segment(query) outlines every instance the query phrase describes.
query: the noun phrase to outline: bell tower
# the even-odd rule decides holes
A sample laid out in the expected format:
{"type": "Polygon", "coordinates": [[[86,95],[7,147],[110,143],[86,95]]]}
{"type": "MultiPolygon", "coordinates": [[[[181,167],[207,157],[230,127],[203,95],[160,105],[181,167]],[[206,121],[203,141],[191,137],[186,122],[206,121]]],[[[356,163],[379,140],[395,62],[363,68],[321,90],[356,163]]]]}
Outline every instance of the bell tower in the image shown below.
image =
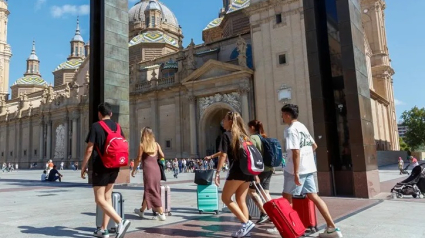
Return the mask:
{"type": "Polygon", "coordinates": [[[7,1],[3,0],[0,0],[0,97],[8,95],[9,83],[9,69],[10,59],[12,55],[11,51],[10,46],[7,42],[7,32],[8,16],[10,13],[8,9],[7,1]]]}

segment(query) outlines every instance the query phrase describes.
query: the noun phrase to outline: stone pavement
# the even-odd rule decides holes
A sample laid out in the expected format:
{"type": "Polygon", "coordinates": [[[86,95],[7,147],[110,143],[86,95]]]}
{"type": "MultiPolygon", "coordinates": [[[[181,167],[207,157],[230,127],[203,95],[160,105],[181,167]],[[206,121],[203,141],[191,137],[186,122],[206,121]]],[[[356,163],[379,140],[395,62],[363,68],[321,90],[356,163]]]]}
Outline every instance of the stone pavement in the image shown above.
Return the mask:
{"type": "MultiPolygon", "coordinates": [[[[28,237],[90,237],[95,225],[95,208],[92,189],[83,180],[79,178],[80,172],[68,171],[63,171],[64,177],[62,183],[51,183],[38,181],[42,172],[37,169],[7,173],[0,173],[0,225],[2,229],[0,237],[11,237],[15,238],[28,237]]],[[[397,166],[387,166],[380,169],[382,193],[375,199],[329,198],[324,198],[328,205],[332,215],[342,229],[345,237],[361,238],[370,237],[425,237],[425,227],[411,225],[421,221],[425,207],[424,199],[407,198],[391,200],[389,190],[397,182],[407,177],[398,175],[397,166]]],[[[196,187],[193,183],[194,174],[180,174],[178,179],[173,179],[171,173],[167,173],[168,183],[172,189],[172,216],[168,217],[166,222],[153,221],[148,219],[142,219],[132,213],[133,209],[139,207],[143,196],[142,177],[140,172],[128,186],[117,186],[115,190],[122,193],[125,199],[124,205],[125,217],[133,221],[127,237],[230,237],[230,233],[235,231],[240,226],[232,215],[227,213],[218,215],[208,214],[199,215],[196,204],[196,187]]],[[[274,197],[279,196],[283,184],[281,171],[272,178],[271,192],[274,197]]],[[[278,237],[264,234],[264,230],[271,227],[271,223],[257,227],[252,233],[252,237],[278,237]]],[[[319,214],[318,219],[319,224],[323,229],[324,222],[319,214]]]]}

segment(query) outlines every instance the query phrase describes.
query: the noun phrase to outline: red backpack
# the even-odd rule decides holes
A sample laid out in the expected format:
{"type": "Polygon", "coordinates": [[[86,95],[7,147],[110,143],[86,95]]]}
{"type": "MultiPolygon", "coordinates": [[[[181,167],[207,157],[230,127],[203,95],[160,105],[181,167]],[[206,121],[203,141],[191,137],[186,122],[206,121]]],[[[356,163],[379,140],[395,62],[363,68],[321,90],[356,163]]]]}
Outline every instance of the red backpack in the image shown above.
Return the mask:
{"type": "Polygon", "coordinates": [[[101,120],[99,123],[102,128],[106,131],[107,135],[105,143],[105,149],[103,155],[102,154],[97,146],[95,146],[103,163],[106,168],[117,168],[127,166],[129,162],[129,153],[128,151],[129,147],[128,142],[121,134],[120,124],[116,123],[117,129],[114,133],[105,122],[101,120]]]}

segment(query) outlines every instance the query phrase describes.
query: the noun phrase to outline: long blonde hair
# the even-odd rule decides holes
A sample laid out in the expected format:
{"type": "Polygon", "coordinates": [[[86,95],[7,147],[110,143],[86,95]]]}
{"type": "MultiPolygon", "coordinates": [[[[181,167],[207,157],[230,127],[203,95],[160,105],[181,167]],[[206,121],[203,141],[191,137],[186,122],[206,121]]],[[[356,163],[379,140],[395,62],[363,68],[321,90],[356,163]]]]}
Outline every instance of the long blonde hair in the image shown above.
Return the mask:
{"type": "Polygon", "coordinates": [[[235,158],[237,158],[238,153],[237,152],[239,148],[241,139],[245,141],[250,141],[245,124],[241,116],[238,112],[235,112],[229,111],[226,116],[228,120],[232,121],[231,133],[232,135],[232,147],[235,158]]]}
{"type": "Polygon", "coordinates": [[[157,152],[157,148],[156,144],[155,137],[151,128],[147,127],[145,127],[141,130],[141,134],[140,145],[144,153],[150,154],[154,154],[157,152]]]}

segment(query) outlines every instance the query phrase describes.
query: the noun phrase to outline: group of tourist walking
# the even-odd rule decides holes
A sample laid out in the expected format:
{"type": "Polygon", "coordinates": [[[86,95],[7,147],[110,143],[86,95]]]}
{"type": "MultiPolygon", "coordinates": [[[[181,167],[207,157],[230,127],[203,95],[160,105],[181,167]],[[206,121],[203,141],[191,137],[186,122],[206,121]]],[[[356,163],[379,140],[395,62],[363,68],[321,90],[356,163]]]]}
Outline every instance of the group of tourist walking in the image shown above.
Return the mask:
{"type": "MultiPolygon", "coordinates": [[[[214,182],[220,187],[220,172],[227,160],[230,166],[222,192],[222,201],[238,219],[241,223],[240,229],[233,233],[231,237],[247,237],[256,225],[251,221],[246,203],[246,195],[252,196],[255,202],[261,210],[261,215],[258,223],[262,223],[270,219],[262,207],[262,202],[257,193],[255,183],[261,184],[268,196],[268,192],[273,171],[272,167],[265,167],[264,171],[257,176],[248,175],[241,170],[238,150],[244,142],[252,142],[259,151],[263,151],[261,137],[267,137],[261,122],[255,119],[246,124],[239,113],[231,111],[223,117],[222,124],[225,130],[221,137],[217,153],[205,157],[205,161],[218,158],[214,182]],[[235,202],[231,199],[235,195],[235,202]]],[[[314,158],[314,150],[318,147],[307,129],[301,122],[297,121],[298,115],[298,105],[287,104],[281,110],[282,119],[288,126],[284,132],[287,153],[286,164],[284,171],[284,184],[282,196],[292,203],[292,195],[304,194],[316,205],[326,222],[327,228],[318,236],[328,238],[338,238],[342,237],[341,231],[335,225],[324,202],[317,194],[315,181],[313,175],[316,170],[314,158]]],[[[111,197],[114,184],[120,168],[106,168],[101,159],[101,152],[105,145],[107,134],[98,121],[92,126],[86,141],[87,146],[81,169],[81,177],[85,180],[88,160],[93,157],[93,175],[92,182],[96,203],[104,212],[103,223],[93,234],[98,237],[109,237],[108,225],[110,218],[118,224],[116,233],[116,237],[123,237],[130,226],[131,222],[119,216],[111,204],[111,197]]],[[[154,133],[150,127],[144,127],[141,131],[140,143],[137,157],[132,167],[131,175],[134,177],[137,171],[137,165],[141,163],[143,170],[144,193],[141,207],[134,210],[136,214],[143,218],[146,210],[152,209],[155,213],[154,219],[161,221],[166,220],[161,199],[161,183],[162,176],[158,165],[165,156],[160,145],[156,142],[154,133]]],[[[99,120],[115,133],[120,130],[119,125],[110,119],[112,115],[111,108],[108,103],[101,103],[98,108],[99,120]]],[[[277,229],[270,229],[266,231],[273,234],[278,234],[277,229]]]]}

